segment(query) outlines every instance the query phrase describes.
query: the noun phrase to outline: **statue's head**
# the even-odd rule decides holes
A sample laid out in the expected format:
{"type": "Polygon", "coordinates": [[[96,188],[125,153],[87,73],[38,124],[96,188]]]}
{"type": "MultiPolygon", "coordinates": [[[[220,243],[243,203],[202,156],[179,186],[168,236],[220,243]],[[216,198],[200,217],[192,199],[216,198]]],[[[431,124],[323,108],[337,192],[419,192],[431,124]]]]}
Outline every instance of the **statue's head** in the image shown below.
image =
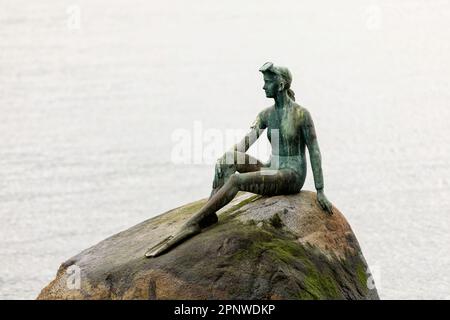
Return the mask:
{"type": "Polygon", "coordinates": [[[291,99],[295,100],[294,92],[290,88],[292,80],[292,76],[290,72],[286,67],[276,66],[271,62],[267,62],[258,70],[263,73],[264,79],[264,84],[263,88],[268,98],[275,98],[279,92],[286,91],[291,99]]]}

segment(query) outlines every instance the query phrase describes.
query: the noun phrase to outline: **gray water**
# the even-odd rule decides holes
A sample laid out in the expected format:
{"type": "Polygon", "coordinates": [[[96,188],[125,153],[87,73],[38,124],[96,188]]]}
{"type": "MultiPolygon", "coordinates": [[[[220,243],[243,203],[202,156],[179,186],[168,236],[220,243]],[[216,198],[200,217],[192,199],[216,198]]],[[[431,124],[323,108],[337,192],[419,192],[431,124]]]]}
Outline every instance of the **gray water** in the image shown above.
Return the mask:
{"type": "MultiPolygon", "coordinates": [[[[196,122],[205,129],[240,130],[248,128],[259,111],[271,103],[264,96],[259,68],[266,60],[288,66],[294,76],[293,87],[298,102],[309,109],[315,122],[322,154],[326,194],[346,216],[358,238],[368,262],[375,274],[380,297],[387,299],[450,299],[450,128],[450,84],[450,3],[446,1],[313,1],[133,1],[0,0],[0,299],[33,299],[54,276],[60,263],[104,238],[162,212],[209,195],[213,170],[212,163],[174,163],[172,134],[181,128],[193,133],[196,122]]],[[[313,180],[309,173],[305,188],[313,191],[313,180]]],[[[224,143],[223,151],[231,146],[224,143]]]]}

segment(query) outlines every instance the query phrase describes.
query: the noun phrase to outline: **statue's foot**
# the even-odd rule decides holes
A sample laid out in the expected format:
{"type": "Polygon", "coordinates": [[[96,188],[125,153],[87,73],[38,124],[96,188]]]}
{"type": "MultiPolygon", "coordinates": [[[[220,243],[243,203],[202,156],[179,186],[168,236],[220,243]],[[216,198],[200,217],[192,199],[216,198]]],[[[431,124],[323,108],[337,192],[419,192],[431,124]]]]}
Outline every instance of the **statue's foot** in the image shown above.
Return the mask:
{"type": "Polygon", "coordinates": [[[176,246],[192,237],[197,234],[201,232],[202,229],[210,226],[218,222],[218,216],[214,213],[205,217],[198,223],[190,223],[183,226],[177,233],[166,238],[148,250],[145,255],[147,257],[156,257],[160,255],[169,251],[176,246]]]}
{"type": "Polygon", "coordinates": [[[198,223],[201,228],[206,228],[218,222],[218,216],[214,213],[213,213],[206,216],[198,223]]]}
{"type": "Polygon", "coordinates": [[[193,236],[201,232],[201,227],[198,225],[189,225],[185,226],[179,231],[177,233],[166,238],[151,248],[146,252],[145,256],[149,258],[152,257],[156,257],[170,250],[179,244],[183,242],[193,236]]]}

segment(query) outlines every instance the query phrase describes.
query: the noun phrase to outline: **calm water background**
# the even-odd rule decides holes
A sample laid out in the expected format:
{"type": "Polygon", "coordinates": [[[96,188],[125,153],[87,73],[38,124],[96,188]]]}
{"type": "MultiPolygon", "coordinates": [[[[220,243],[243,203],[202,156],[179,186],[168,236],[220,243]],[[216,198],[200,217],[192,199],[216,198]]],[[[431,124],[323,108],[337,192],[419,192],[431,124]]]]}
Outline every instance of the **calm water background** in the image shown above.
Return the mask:
{"type": "MultiPolygon", "coordinates": [[[[166,1],[125,1],[0,0],[0,299],[33,299],[53,277],[60,263],[106,237],[171,208],[205,197],[210,193],[213,164],[174,164],[171,157],[174,145],[171,136],[178,128],[194,132],[195,122],[205,129],[236,130],[248,128],[259,111],[271,103],[264,95],[259,67],[268,60],[289,67],[294,75],[293,87],[299,102],[310,110],[315,121],[322,153],[327,195],[347,217],[359,240],[366,258],[378,278],[377,285],[382,298],[450,298],[450,107],[450,1],[444,1],[307,1],[166,1]]],[[[309,173],[305,189],[313,190],[313,180],[309,173]]],[[[224,142],[222,151],[231,146],[224,142]]]]}

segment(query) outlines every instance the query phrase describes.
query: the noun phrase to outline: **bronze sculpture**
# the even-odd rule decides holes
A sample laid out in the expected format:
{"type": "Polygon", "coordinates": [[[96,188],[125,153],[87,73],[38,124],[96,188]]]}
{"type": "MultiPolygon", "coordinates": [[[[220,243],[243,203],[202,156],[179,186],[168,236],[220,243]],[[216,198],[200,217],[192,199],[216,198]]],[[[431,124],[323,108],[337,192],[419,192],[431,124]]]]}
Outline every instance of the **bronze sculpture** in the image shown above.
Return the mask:
{"type": "Polygon", "coordinates": [[[177,233],[168,237],[147,251],[146,257],[156,257],[168,251],[180,243],[197,234],[203,229],[216,223],[218,219],[216,212],[232,200],[239,191],[245,191],[263,195],[270,195],[291,194],[300,192],[305,180],[307,163],[305,156],[305,146],[308,148],[317,196],[317,200],[323,209],[332,214],[332,205],[325,196],[321,160],[321,156],[312,118],[308,110],[296,103],[294,93],[290,88],[292,77],[290,71],[284,67],[276,66],[270,62],[266,62],[259,70],[264,74],[264,89],[266,97],[275,99],[274,105],[261,111],[245,137],[228,152],[218,159],[216,164],[212,191],[208,202],[191,218],[187,221],[177,233]],[[272,154],[268,163],[263,163],[245,153],[258,138],[266,128],[272,147],[272,154]]]}

